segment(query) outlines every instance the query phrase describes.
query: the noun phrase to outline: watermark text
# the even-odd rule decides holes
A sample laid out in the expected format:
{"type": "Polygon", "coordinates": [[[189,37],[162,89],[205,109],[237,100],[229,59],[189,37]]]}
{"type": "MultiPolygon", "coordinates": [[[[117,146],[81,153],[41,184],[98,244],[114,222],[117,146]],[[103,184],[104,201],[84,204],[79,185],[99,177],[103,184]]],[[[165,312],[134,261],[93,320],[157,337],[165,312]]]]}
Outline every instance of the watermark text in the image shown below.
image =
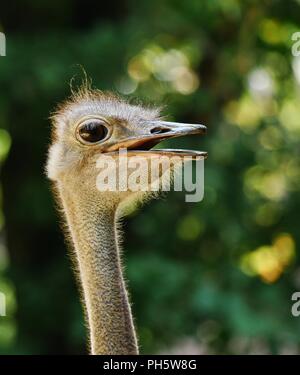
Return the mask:
{"type": "Polygon", "coordinates": [[[2,32],[0,32],[0,56],[4,57],[5,55],[6,57],[6,37],[4,33],[2,32]]]}
{"type": "Polygon", "coordinates": [[[2,316],[6,316],[6,298],[4,293],[0,292],[0,317],[2,316]]]}
{"type": "Polygon", "coordinates": [[[128,191],[135,192],[164,192],[172,190],[186,192],[185,199],[186,202],[198,202],[202,200],[204,195],[204,161],[203,157],[191,156],[186,155],[184,156],[175,155],[153,154],[149,157],[142,154],[128,155],[127,149],[120,149],[117,157],[109,155],[101,155],[97,161],[96,167],[99,169],[96,184],[98,191],[124,192],[128,191]]]}

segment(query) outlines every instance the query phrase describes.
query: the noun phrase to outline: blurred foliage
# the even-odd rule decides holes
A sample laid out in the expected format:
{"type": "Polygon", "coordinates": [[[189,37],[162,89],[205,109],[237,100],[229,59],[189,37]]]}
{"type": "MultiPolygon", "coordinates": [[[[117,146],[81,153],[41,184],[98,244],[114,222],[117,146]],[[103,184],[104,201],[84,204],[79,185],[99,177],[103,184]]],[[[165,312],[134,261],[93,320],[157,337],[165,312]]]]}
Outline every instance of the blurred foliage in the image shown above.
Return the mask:
{"type": "Polygon", "coordinates": [[[41,3],[36,0],[25,0],[13,13],[9,4],[1,4],[0,26],[7,36],[7,56],[0,59],[0,158],[2,173],[0,257],[0,290],[7,295],[7,317],[0,317],[0,353],[85,353],[85,332],[79,298],[49,186],[43,171],[50,130],[49,111],[69,93],[70,78],[82,75],[78,63],[88,72],[97,88],[113,90],[167,107],[164,112],[171,120],[205,123],[209,129],[206,139],[180,139],[172,142],[175,146],[208,150],[209,157],[205,164],[205,196],[203,202],[196,204],[184,203],[184,193],[171,193],[164,199],[152,202],[138,212],[134,211],[124,225],[126,269],[142,353],[165,351],[186,337],[191,337],[202,351],[210,353],[292,353],[300,351],[300,320],[291,316],[291,294],[300,287],[299,246],[300,173],[299,154],[300,116],[300,59],[291,56],[292,34],[300,29],[300,1],[193,0],[121,0],[107,4],[66,0],[41,3]]]}

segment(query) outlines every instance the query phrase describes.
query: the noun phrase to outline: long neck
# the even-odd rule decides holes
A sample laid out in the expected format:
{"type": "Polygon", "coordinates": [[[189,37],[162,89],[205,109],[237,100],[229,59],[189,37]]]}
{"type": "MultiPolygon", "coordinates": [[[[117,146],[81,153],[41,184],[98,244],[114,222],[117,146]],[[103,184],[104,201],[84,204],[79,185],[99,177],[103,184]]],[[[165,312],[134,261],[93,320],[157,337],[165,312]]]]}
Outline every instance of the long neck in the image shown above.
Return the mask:
{"type": "Polygon", "coordinates": [[[83,199],[60,186],[59,189],[75,251],[78,264],[83,293],[83,297],[90,334],[91,354],[138,354],[137,342],[129,303],[121,268],[115,221],[115,210],[104,208],[99,207],[100,202],[94,201],[93,196],[83,199]]]}

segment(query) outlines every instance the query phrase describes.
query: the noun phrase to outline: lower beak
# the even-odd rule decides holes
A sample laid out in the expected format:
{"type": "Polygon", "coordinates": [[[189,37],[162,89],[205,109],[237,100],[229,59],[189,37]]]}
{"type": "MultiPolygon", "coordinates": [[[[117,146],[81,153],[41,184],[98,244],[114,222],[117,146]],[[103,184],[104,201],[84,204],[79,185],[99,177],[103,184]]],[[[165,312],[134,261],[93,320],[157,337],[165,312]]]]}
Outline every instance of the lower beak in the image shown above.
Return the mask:
{"type": "Polygon", "coordinates": [[[179,137],[187,135],[205,135],[207,130],[206,126],[199,124],[191,124],[171,122],[155,120],[156,121],[147,121],[143,123],[138,133],[134,137],[130,137],[123,140],[112,146],[108,151],[115,151],[124,148],[131,152],[141,152],[166,154],[170,154],[170,153],[182,156],[199,156],[206,157],[208,153],[204,152],[191,150],[165,149],[151,149],[156,145],[164,140],[171,138],[179,137]]]}

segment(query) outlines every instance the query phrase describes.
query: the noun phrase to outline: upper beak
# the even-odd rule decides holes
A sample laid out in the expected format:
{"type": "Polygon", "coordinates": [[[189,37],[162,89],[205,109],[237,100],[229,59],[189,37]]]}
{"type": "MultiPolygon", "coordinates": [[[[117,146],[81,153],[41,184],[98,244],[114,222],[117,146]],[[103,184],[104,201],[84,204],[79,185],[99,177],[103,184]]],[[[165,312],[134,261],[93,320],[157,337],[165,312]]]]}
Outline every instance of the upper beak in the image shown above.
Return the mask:
{"type": "MultiPolygon", "coordinates": [[[[178,137],[186,135],[197,134],[203,135],[206,134],[207,128],[201,124],[191,124],[171,122],[157,120],[153,121],[145,121],[141,127],[136,130],[134,136],[128,136],[114,144],[110,146],[107,150],[109,152],[118,150],[122,148],[139,151],[142,150],[149,150],[157,144],[166,139],[178,137]]],[[[182,152],[186,150],[156,150],[159,151],[182,152]]],[[[188,150],[190,154],[195,152],[188,150]]],[[[202,152],[201,155],[207,154],[202,152]]]]}

